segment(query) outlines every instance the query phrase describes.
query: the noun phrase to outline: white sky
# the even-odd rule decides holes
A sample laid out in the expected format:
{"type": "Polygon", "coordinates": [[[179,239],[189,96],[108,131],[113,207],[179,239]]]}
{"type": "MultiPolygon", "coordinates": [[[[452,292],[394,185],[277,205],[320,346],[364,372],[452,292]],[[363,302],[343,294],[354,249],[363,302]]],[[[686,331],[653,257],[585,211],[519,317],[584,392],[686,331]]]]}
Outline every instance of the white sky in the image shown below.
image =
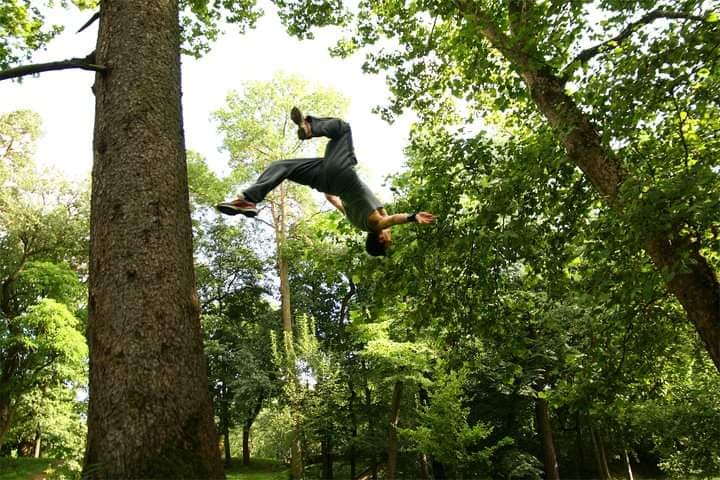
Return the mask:
{"type": "MultiPolygon", "coordinates": [[[[199,60],[183,57],[183,102],[186,145],[204,156],[215,170],[222,172],[228,156],[219,150],[221,140],[210,117],[212,112],[223,106],[227,92],[232,89],[240,89],[242,82],[249,80],[269,80],[277,70],[300,75],[309,80],[336,89],[351,99],[347,120],[352,124],[357,156],[365,179],[381,198],[390,199],[390,191],[381,186],[386,175],[398,172],[404,164],[402,150],[406,142],[411,118],[407,115],[391,126],[370,111],[374,106],[385,103],[389,95],[383,77],[363,74],[361,70],[362,56],[344,60],[331,58],[327,52],[339,35],[337,30],[325,30],[317,33],[315,40],[301,42],[290,38],[285,32],[271,6],[260,0],[266,12],[255,29],[242,36],[235,33],[226,33],[214,44],[211,52],[199,60]]],[[[0,114],[22,108],[34,110],[42,116],[43,135],[38,144],[36,159],[39,164],[57,167],[68,177],[79,180],[88,176],[91,169],[94,98],[90,89],[95,73],[77,70],[44,73],[38,77],[26,77],[21,84],[6,81],[0,82],[0,114]]],[[[66,26],[66,32],[52,41],[47,51],[37,53],[31,62],[36,63],[85,56],[95,48],[97,24],[78,35],[74,33],[92,13],[72,11],[54,11],[49,20],[66,26]]]]}

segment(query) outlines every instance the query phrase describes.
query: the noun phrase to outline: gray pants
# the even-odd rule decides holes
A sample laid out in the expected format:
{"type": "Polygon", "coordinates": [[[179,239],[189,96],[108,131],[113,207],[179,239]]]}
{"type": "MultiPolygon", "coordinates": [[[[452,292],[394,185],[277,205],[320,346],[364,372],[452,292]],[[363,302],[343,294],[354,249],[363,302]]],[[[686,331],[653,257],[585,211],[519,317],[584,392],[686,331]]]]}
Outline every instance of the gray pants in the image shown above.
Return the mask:
{"type": "Polygon", "coordinates": [[[246,189],[243,193],[246,199],[254,203],[259,203],[276,187],[283,181],[287,179],[300,184],[309,186],[319,191],[336,195],[340,195],[349,177],[357,176],[353,167],[357,162],[354,152],[350,127],[346,122],[335,118],[325,118],[307,117],[311,124],[312,133],[313,137],[325,136],[330,138],[323,158],[305,158],[281,160],[273,162],[266,168],[253,185],[246,189]]]}

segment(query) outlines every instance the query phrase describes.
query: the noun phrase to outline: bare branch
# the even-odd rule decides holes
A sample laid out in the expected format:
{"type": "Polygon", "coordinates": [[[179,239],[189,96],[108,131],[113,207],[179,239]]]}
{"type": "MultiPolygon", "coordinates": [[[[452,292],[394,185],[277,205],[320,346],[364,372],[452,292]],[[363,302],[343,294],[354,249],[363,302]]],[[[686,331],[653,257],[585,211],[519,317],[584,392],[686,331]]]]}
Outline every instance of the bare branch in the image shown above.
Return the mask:
{"type": "Polygon", "coordinates": [[[615,46],[629,37],[639,28],[660,19],[678,19],[698,21],[702,22],[706,20],[706,17],[694,15],[684,12],[676,12],[664,10],[656,10],[646,14],[638,20],[629,24],[616,36],[604,42],[584,50],[577,55],[563,71],[567,71],[569,67],[579,62],[583,64],[595,56],[604,52],[615,46]]]}
{"type": "Polygon", "coordinates": [[[108,71],[105,66],[94,64],[95,57],[94,52],[84,58],[73,58],[61,61],[30,65],[21,66],[0,71],[0,81],[15,78],[19,78],[24,76],[37,74],[48,71],[72,69],[80,69],[103,72],[108,71]]]}
{"type": "Polygon", "coordinates": [[[262,223],[272,228],[274,228],[274,225],[271,223],[258,217],[255,217],[255,221],[262,223]]]}
{"type": "Polygon", "coordinates": [[[76,33],[80,33],[81,32],[87,28],[99,18],[100,14],[100,12],[96,12],[76,33]]]}

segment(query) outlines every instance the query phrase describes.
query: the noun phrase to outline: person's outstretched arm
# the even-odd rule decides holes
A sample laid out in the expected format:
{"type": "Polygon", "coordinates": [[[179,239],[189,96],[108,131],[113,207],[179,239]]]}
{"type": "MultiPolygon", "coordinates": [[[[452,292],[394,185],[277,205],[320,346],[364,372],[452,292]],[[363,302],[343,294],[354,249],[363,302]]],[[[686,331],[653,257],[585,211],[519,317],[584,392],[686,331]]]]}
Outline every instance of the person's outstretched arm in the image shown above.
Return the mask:
{"type": "Polygon", "coordinates": [[[333,195],[327,194],[325,194],[326,199],[338,210],[344,215],[346,215],[346,213],[343,205],[339,197],[333,195]]]}
{"type": "Polygon", "coordinates": [[[384,215],[377,219],[375,227],[379,230],[381,230],[397,225],[415,222],[419,224],[432,224],[435,220],[435,216],[428,212],[419,212],[411,214],[405,213],[401,213],[390,215],[385,215],[384,209],[378,209],[383,210],[378,213],[384,215]]]}

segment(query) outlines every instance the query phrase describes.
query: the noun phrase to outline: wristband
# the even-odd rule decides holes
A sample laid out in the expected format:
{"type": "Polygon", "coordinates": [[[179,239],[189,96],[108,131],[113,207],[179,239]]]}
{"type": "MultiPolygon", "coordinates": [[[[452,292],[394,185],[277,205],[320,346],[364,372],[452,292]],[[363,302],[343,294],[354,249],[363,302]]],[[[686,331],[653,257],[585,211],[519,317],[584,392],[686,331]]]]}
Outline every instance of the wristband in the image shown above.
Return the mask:
{"type": "Polygon", "coordinates": [[[416,214],[417,214],[416,212],[407,216],[407,221],[408,223],[417,222],[416,214]]]}

